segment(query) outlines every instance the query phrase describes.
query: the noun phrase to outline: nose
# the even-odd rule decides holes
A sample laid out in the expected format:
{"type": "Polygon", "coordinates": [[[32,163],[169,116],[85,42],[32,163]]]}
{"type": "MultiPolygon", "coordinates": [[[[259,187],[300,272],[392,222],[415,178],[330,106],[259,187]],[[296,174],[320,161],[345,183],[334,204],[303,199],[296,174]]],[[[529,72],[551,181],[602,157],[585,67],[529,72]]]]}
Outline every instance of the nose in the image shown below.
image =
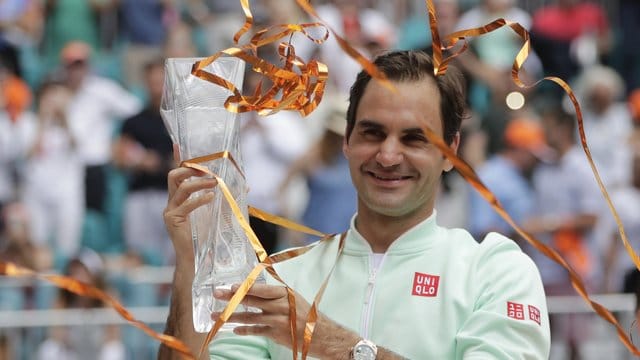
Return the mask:
{"type": "Polygon", "coordinates": [[[395,139],[391,137],[387,137],[381,144],[378,152],[376,155],[376,160],[381,166],[385,167],[389,167],[397,165],[401,163],[403,159],[403,156],[401,144],[395,139]]]}

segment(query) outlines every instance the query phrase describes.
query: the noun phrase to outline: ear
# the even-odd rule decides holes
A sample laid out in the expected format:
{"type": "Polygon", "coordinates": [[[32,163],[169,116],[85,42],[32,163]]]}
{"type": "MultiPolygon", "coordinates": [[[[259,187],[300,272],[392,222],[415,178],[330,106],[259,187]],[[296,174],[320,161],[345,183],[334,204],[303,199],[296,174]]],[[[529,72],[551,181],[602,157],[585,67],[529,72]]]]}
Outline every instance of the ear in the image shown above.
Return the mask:
{"type": "MultiPolygon", "coordinates": [[[[453,140],[449,146],[453,153],[457,155],[458,148],[460,143],[460,132],[458,131],[455,136],[453,140]]],[[[445,157],[443,166],[443,170],[444,172],[448,172],[453,169],[453,164],[449,159],[445,157]]]]}
{"type": "Polygon", "coordinates": [[[346,136],[343,136],[342,150],[345,157],[345,158],[349,159],[349,152],[348,141],[346,136]]]}

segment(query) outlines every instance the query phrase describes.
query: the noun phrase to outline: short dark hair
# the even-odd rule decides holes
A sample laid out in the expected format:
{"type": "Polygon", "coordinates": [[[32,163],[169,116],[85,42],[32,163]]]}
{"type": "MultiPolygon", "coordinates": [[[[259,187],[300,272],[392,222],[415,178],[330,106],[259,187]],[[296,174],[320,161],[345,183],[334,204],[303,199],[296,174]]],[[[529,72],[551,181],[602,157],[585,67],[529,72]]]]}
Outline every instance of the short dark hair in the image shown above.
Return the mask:
{"type": "MultiPolygon", "coordinates": [[[[460,129],[461,123],[465,115],[466,106],[464,80],[459,70],[452,66],[448,66],[446,73],[437,77],[434,73],[432,58],[426,52],[418,50],[409,50],[407,51],[394,51],[382,54],[374,59],[374,64],[386,75],[389,80],[398,82],[407,81],[418,81],[430,77],[435,81],[441,98],[440,109],[443,124],[443,138],[447,145],[451,143],[460,129]]],[[[372,77],[364,69],[358,75],[350,91],[347,119],[346,138],[348,140],[355,125],[356,112],[367,85],[372,77]]]]}

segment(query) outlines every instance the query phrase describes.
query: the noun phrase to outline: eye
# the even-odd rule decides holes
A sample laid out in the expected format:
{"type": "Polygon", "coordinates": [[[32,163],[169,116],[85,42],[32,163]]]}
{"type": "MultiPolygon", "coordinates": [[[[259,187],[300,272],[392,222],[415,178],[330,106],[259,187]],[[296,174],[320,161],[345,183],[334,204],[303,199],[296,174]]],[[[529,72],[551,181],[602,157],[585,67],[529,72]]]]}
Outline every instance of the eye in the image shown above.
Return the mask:
{"type": "Polygon", "coordinates": [[[408,134],[403,137],[404,141],[408,143],[423,144],[424,144],[428,143],[428,139],[422,134],[418,133],[411,133],[413,134],[408,134]]]}
{"type": "Polygon", "coordinates": [[[385,135],[383,131],[379,129],[373,128],[365,128],[360,132],[363,137],[367,139],[380,139],[384,138],[385,135]]]}

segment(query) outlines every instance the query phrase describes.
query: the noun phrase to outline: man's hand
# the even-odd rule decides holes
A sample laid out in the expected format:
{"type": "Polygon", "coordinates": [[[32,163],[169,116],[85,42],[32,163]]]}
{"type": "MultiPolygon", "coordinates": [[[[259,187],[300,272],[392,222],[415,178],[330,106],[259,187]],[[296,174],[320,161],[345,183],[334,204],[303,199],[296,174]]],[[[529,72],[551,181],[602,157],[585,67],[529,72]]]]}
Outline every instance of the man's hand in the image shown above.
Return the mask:
{"type": "Polygon", "coordinates": [[[189,220],[189,214],[196,209],[212,201],[214,196],[213,192],[207,192],[201,196],[195,197],[190,196],[200,190],[212,189],[218,184],[215,179],[207,178],[203,178],[203,173],[195,169],[180,167],[170,171],[168,177],[168,203],[163,214],[166,227],[173,244],[176,254],[176,262],[187,260],[192,266],[194,257],[191,239],[191,232],[189,220]]]}
{"type": "MultiPolygon", "coordinates": [[[[194,255],[189,218],[189,214],[197,208],[210,202],[213,198],[213,192],[206,192],[200,196],[194,197],[190,196],[199,191],[213,188],[218,184],[215,179],[205,178],[203,173],[197,170],[181,167],[170,171],[168,177],[168,202],[163,214],[165,223],[176,253],[176,264],[172,288],[172,296],[170,310],[166,326],[165,333],[176,337],[186,343],[193,354],[197,354],[206,337],[206,334],[196,333],[193,328],[192,313],[191,288],[194,276],[194,255]]],[[[166,360],[182,358],[179,354],[162,345],[159,351],[158,359],[166,360]]],[[[180,158],[174,145],[174,154],[176,161],[180,158]]],[[[208,354],[204,353],[201,358],[208,359],[208,354]]]]}
{"type": "MultiPolygon", "coordinates": [[[[243,300],[243,305],[260,309],[263,312],[236,312],[231,315],[228,322],[247,324],[235,328],[234,333],[241,335],[255,335],[268,337],[279,344],[292,349],[292,341],[290,332],[289,307],[286,287],[261,284],[254,284],[243,300]]],[[[311,343],[309,355],[315,357],[337,359],[348,359],[351,348],[360,338],[357,334],[346,329],[319,313],[311,343]]],[[[303,297],[296,293],[297,337],[298,351],[302,351],[303,335],[308,314],[311,306],[303,297]]],[[[228,301],[239,287],[235,284],[231,290],[216,289],[214,295],[217,299],[228,301]]],[[[212,318],[216,321],[220,313],[213,313],[212,318]]]]}

